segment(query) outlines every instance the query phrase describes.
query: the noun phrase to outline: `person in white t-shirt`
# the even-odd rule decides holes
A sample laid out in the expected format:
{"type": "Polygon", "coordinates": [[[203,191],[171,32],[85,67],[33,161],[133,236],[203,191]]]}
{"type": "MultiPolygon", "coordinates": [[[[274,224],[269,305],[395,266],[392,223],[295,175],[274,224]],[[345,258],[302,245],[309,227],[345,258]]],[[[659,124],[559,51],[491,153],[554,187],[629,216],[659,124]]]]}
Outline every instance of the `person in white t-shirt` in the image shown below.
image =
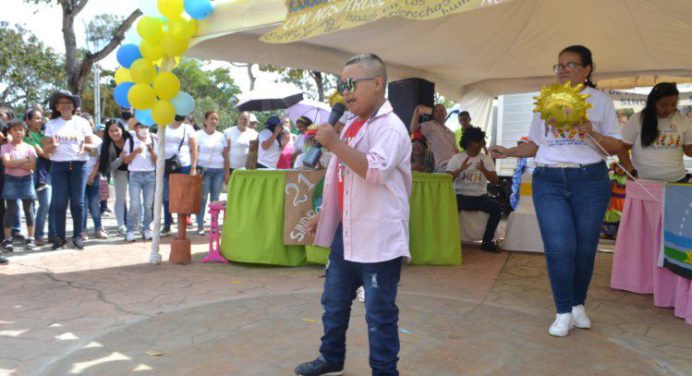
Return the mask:
{"type": "Polygon", "coordinates": [[[51,118],[46,125],[45,136],[43,142],[45,152],[51,155],[51,164],[50,175],[53,186],[50,219],[54,224],[56,235],[52,246],[54,250],[61,248],[66,244],[65,236],[66,214],[69,199],[73,222],[73,244],[78,249],[84,249],[84,241],[82,237],[85,188],[88,173],[86,163],[88,158],[87,151],[92,147],[93,133],[89,123],[81,117],[75,115],[76,108],[80,105],[80,98],[65,91],[56,91],[49,100],[49,106],[52,112],[51,118]]]}
{"type": "Polygon", "coordinates": [[[199,236],[204,235],[204,216],[207,210],[207,200],[214,202],[219,200],[224,178],[228,169],[223,167],[229,165],[228,154],[225,150],[226,148],[226,140],[223,134],[217,130],[219,120],[219,116],[213,109],[205,113],[204,128],[198,131],[196,135],[198,147],[198,166],[203,177],[202,190],[202,195],[200,209],[196,217],[197,221],[197,231],[199,236]]]}
{"type": "Polygon", "coordinates": [[[658,83],[651,91],[647,99],[646,107],[640,112],[632,116],[624,126],[623,135],[623,141],[627,149],[632,151],[632,162],[639,177],[650,180],[685,183],[690,181],[690,176],[686,172],[684,162],[684,156],[692,157],[692,121],[677,110],[679,92],[675,83],[658,83]]]}
{"type": "Polygon", "coordinates": [[[173,220],[169,207],[169,173],[197,175],[198,152],[196,136],[196,132],[193,126],[184,122],[185,117],[176,115],[174,122],[167,126],[165,132],[165,140],[160,142],[165,142],[165,157],[166,161],[169,166],[173,160],[180,167],[174,171],[167,170],[164,175],[164,209],[165,213],[164,226],[161,233],[165,234],[170,233],[170,228],[173,220]]]}
{"type": "Polygon", "coordinates": [[[268,118],[265,124],[266,128],[259,133],[259,142],[257,168],[277,168],[282,149],[280,142],[282,134],[286,131],[281,124],[281,119],[275,116],[268,118]]]}
{"type": "Polygon", "coordinates": [[[140,223],[143,240],[152,240],[152,233],[150,228],[153,218],[153,212],[156,178],[155,174],[157,157],[157,148],[158,142],[156,137],[150,133],[147,126],[137,122],[135,126],[136,135],[127,141],[121,156],[129,171],[129,193],[130,207],[127,227],[126,240],[130,242],[135,241],[134,231],[140,223]]]}
{"type": "Polygon", "coordinates": [[[583,93],[590,96],[585,100],[593,106],[588,111],[588,120],[567,130],[558,130],[542,121],[538,113],[534,114],[528,142],[509,149],[499,146],[492,147],[491,151],[497,158],[518,157],[535,157],[536,167],[534,171],[532,188],[535,208],[541,232],[547,264],[557,315],[549,330],[552,336],[566,336],[573,327],[589,328],[591,324],[584,307],[593,270],[595,255],[599,240],[601,226],[611,195],[608,169],[599,148],[594,145],[594,139],[610,154],[620,154],[624,152],[620,128],[612,100],[608,95],[595,89],[590,77],[594,69],[591,51],[587,47],[575,45],[565,48],[558,56],[558,63],[553,68],[560,83],[584,84],[583,93]]]}
{"type": "MultiPolygon", "coordinates": [[[[299,155],[303,154],[307,150],[306,141],[308,137],[306,133],[308,129],[313,123],[311,119],[305,116],[302,116],[296,120],[296,128],[299,133],[296,137],[293,143],[293,149],[292,164],[297,168],[296,162],[299,155]]],[[[302,167],[302,161],[301,164],[302,167]]]]}
{"type": "Polygon", "coordinates": [[[226,152],[228,156],[228,164],[223,182],[227,184],[233,170],[246,167],[250,143],[258,138],[258,132],[249,127],[250,113],[246,112],[242,112],[239,116],[238,121],[238,125],[230,128],[224,132],[225,139],[227,144],[226,148],[226,152]]]}
{"type": "Polygon", "coordinates": [[[495,232],[500,222],[502,214],[502,205],[497,201],[487,196],[487,182],[497,183],[498,179],[493,160],[488,155],[480,153],[485,143],[485,133],[480,128],[472,127],[465,131],[459,144],[465,151],[452,157],[447,165],[447,172],[453,176],[457,202],[458,211],[482,211],[489,215],[483,237],[481,249],[486,251],[495,252],[499,249],[494,241],[495,232]]]}

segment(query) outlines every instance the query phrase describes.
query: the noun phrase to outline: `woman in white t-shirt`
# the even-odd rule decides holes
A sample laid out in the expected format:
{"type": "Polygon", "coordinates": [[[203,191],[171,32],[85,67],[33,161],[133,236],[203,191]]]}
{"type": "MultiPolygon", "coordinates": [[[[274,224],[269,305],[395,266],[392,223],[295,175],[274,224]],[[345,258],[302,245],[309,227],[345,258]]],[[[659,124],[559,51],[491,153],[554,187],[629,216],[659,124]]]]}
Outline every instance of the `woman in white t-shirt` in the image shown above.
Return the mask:
{"type": "Polygon", "coordinates": [[[632,116],[624,126],[623,137],[625,148],[632,151],[632,162],[640,178],[651,180],[684,183],[690,181],[690,175],[686,174],[684,159],[685,155],[692,157],[692,122],[684,115],[677,111],[679,92],[675,83],[658,83],[648,95],[646,107],[640,112],[632,116]]]}
{"type": "Polygon", "coordinates": [[[228,156],[228,164],[224,178],[224,183],[227,183],[234,169],[246,168],[246,166],[250,143],[258,138],[258,132],[249,127],[251,114],[247,112],[242,112],[239,116],[238,121],[238,125],[229,129],[224,132],[227,144],[226,148],[226,152],[228,156]]]}
{"type": "Polygon", "coordinates": [[[165,215],[164,222],[164,226],[161,232],[165,234],[170,233],[170,229],[172,222],[172,216],[169,209],[169,174],[174,173],[196,175],[197,171],[198,153],[196,136],[196,132],[192,125],[184,123],[185,117],[176,115],[174,122],[167,126],[165,132],[165,151],[166,165],[172,165],[171,162],[180,167],[174,171],[171,171],[167,168],[164,175],[164,209],[165,215]]]}
{"type": "Polygon", "coordinates": [[[140,222],[143,240],[153,239],[150,227],[153,217],[153,210],[156,179],[155,172],[157,157],[157,138],[150,133],[147,126],[137,122],[135,126],[136,135],[128,140],[122,152],[121,158],[128,167],[129,175],[129,190],[130,208],[127,226],[126,241],[131,242],[135,240],[134,232],[140,222]]]}
{"type": "Polygon", "coordinates": [[[224,135],[217,130],[219,120],[219,116],[213,109],[204,113],[204,128],[198,131],[196,135],[198,147],[198,166],[203,177],[202,184],[202,195],[200,209],[196,217],[197,221],[197,231],[198,235],[204,235],[204,216],[206,212],[207,201],[210,195],[211,202],[218,201],[227,169],[223,167],[228,165],[228,155],[225,151],[226,145],[226,141],[224,135]]]}
{"type": "Polygon", "coordinates": [[[259,140],[257,168],[277,168],[278,163],[282,151],[282,147],[280,142],[282,134],[286,132],[281,123],[281,119],[275,116],[268,118],[265,124],[266,128],[259,133],[259,140]]]}
{"type": "Polygon", "coordinates": [[[69,200],[71,213],[73,221],[73,244],[78,249],[83,249],[85,243],[82,239],[85,189],[87,180],[87,151],[92,148],[93,134],[89,123],[81,117],[75,115],[75,110],[80,104],[80,98],[66,91],[56,91],[49,100],[49,106],[52,112],[51,118],[46,125],[44,143],[46,153],[51,154],[51,167],[50,174],[53,186],[50,219],[55,223],[56,238],[53,243],[52,249],[58,249],[66,245],[65,234],[67,205],[69,200]]]}
{"type": "Polygon", "coordinates": [[[550,281],[557,312],[556,319],[549,329],[551,335],[565,337],[574,326],[578,328],[589,328],[591,323],[585,312],[584,306],[592,274],[602,221],[610,198],[610,185],[607,168],[599,149],[592,144],[591,138],[600,143],[608,153],[613,154],[624,152],[619,126],[612,101],[609,96],[595,89],[590,77],[594,68],[590,49],[582,46],[569,46],[559,54],[559,63],[553,67],[560,83],[585,84],[583,92],[590,95],[586,100],[593,106],[587,111],[589,120],[569,130],[560,131],[545,123],[536,112],[533,117],[528,142],[510,149],[498,146],[490,148],[497,158],[518,157],[535,157],[536,167],[533,176],[533,197],[542,237],[550,281]]]}

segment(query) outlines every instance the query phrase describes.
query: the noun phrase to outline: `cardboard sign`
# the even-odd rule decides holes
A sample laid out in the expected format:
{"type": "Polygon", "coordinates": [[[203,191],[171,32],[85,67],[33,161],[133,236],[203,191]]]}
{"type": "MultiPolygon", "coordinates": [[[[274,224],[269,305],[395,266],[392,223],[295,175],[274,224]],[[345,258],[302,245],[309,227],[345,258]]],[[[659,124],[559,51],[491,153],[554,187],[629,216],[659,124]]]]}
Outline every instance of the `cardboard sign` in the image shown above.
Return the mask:
{"type": "Polygon", "coordinates": [[[321,205],[322,189],[323,182],[326,170],[307,170],[303,171],[288,171],[286,175],[284,214],[284,245],[304,245],[313,243],[314,237],[308,235],[307,228],[307,221],[318,212],[321,205]]]}

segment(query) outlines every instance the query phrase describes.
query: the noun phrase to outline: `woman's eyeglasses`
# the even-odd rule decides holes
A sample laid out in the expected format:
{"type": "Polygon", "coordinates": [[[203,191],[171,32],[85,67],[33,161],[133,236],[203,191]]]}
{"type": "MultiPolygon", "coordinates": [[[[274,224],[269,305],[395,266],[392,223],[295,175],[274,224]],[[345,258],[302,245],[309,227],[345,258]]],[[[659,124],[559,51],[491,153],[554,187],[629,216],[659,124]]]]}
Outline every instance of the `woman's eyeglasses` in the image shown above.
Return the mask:
{"type": "Polygon", "coordinates": [[[368,77],[364,78],[355,79],[351,78],[347,78],[346,80],[340,82],[337,87],[338,92],[342,95],[347,91],[351,93],[353,93],[354,92],[356,88],[356,84],[361,81],[365,81],[372,80],[376,79],[378,77],[368,77]]]}
{"type": "Polygon", "coordinates": [[[565,64],[559,64],[553,65],[553,69],[556,75],[563,71],[572,71],[578,66],[583,66],[583,64],[573,62],[569,62],[565,64]]]}

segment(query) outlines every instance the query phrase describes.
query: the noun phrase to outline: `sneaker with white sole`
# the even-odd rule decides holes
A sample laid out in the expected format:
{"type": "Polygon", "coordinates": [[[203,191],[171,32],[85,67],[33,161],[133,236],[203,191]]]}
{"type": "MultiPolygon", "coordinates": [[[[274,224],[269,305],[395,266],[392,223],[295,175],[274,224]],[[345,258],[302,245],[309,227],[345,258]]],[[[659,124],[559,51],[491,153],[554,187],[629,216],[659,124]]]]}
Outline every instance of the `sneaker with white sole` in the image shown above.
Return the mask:
{"type": "Polygon", "coordinates": [[[590,329],[592,325],[591,321],[587,315],[586,316],[585,307],[582,305],[572,306],[572,312],[571,312],[573,319],[575,327],[582,329],[590,329]]]}
{"type": "Polygon", "coordinates": [[[549,334],[553,336],[562,337],[568,335],[570,330],[574,328],[574,322],[571,313],[566,313],[562,314],[557,314],[555,320],[549,329],[549,334]]]}
{"type": "Polygon", "coordinates": [[[118,228],[118,233],[123,236],[126,236],[127,231],[127,227],[124,225],[123,225],[118,228]]]}
{"type": "Polygon", "coordinates": [[[135,236],[133,231],[128,231],[126,235],[126,241],[129,242],[134,242],[135,240],[135,236]]]}
{"type": "Polygon", "coordinates": [[[143,232],[143,236],[144,240],[151,240],[153,236],[152,237],[152,232],[150,230],[146,230],[143,232]]]}

